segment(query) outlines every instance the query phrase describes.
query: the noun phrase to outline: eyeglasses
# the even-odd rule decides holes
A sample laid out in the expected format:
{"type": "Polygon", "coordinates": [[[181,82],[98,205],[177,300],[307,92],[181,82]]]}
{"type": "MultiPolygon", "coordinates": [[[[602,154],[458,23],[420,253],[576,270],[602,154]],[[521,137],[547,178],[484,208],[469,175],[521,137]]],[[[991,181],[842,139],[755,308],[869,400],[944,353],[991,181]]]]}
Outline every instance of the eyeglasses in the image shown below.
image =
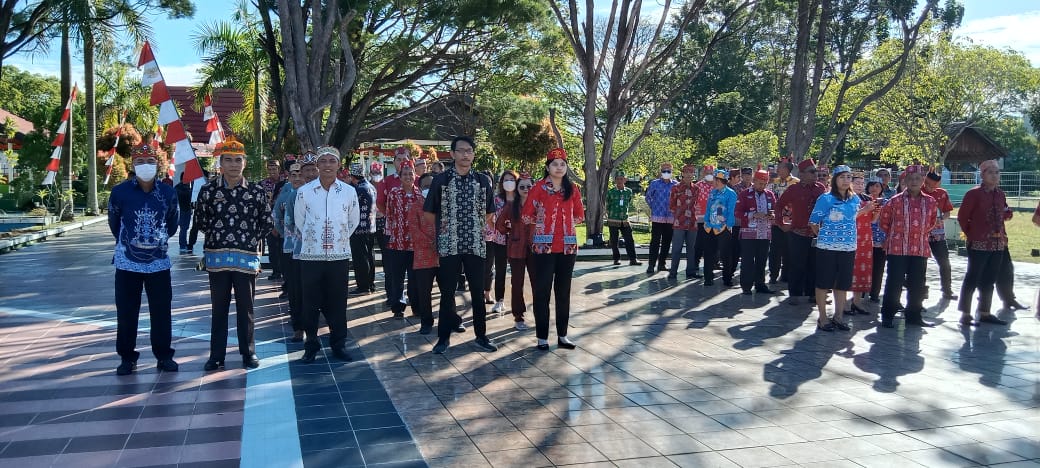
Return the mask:
{"type": "Polygon", "coordinates": [[[670,170],[664,170],[660,172],[663,174],[670,174],[673,172],[670,170]]]}

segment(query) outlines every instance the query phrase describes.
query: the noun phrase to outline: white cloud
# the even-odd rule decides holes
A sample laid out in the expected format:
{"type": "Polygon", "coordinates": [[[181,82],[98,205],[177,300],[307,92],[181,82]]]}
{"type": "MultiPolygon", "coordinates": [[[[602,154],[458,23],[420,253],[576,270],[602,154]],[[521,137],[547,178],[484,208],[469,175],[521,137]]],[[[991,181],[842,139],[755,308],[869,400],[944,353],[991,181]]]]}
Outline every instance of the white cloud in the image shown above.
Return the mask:
{"type": "MultiPolygon", "coordinates": [[[[3,61],[5,66],[12,65],[21,70],[41,75],[58,77],[60,73],[60,62],[46,57],[41,58],[17,57],[3,61]]],[[[198,84],[201,80],[197,72],[202,64],[192,64],[181,66],[172,66],[164,67],[160,62],[160,69],[167,84],[171,86],[193,86],[198,84]]],[[[84,72],[82,62],[74,60],[72,64],[72,79],[74,83],[79,83],[81,87],[84,81],[84,72]]]]}
{"type": "Polygon", "coordinates": [[[1001,48],[1009,48],[1023,53],[1035,67],[1040,65],[1040,37],[1037,33],[1040,29],[1040,10],[1034,10],[1019,14],[984,18],[967,21],[957,32],[957,36],[971,40],[975,43],[1001,48]]]}
{"type": "Polygon", "coordinates": [[[192,64],[181,66],[163,66],[159,63],[161,71],[167,85],[174,86],[193,86],[198,84],[201,80],[198,74],[198,70],[202,64],[192,64]]]}

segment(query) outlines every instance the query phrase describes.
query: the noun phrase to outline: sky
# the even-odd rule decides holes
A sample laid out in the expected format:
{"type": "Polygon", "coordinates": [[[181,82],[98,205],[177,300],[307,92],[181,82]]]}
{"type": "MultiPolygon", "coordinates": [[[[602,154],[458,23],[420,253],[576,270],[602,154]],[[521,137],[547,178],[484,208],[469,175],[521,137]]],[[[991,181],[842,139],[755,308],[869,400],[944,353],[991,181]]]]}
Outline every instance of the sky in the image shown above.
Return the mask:
{"type": "MultiPolygon", "coordinates": [[[[1040,0],[961,0],[965,7],[965,15],[957,36],[975,43],[1002,48],[1011,48],[1022,52],[1034,66],[1040,66],[1040,27],[1040,0]]],[[[193,47],[191,37],[198,29],[200,25],[230,18],[237,2],[224,0],[195,1],[196,13],[192,19],[173,20],[159,15],[151,15],[155,36],[152,46],[159,66],[168,84],[185,86],[194,84],[198,81],[196,72],[202,59],[193,47]]],[[[51,54],[43,56],[16,55],[3,62],[31,72],[57,76],[59,65],[57,46],[52,46],[51,54]]],[[[75,81],[82,81],[82,55],[74,50],[73,71],[75,81]]]]}

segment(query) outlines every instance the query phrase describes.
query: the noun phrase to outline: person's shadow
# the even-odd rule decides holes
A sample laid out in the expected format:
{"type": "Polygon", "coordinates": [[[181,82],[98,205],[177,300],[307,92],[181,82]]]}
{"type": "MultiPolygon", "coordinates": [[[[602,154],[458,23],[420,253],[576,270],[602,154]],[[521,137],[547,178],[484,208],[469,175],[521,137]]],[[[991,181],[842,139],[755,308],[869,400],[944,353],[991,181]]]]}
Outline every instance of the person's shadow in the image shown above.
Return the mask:
{"type": "Polygon", "coordinates": [[[796,342],[792,349],[781,352],[781,357],[764,365],[763,374],[764,380],[773,384],[770,388],[770,396],[778,398],[786,398],[794,395],[803,383],[822,377],[822,371],[834,354],[851,354],[853,345],[851,332],[829,332],[817,331],[796,342]]]}
{"type": "Polygon", "coordinates": [[[871,343],[870,349],[865,353],[857,354],[853,359],[854,365],[865,372],[876,374],[879,378],[874,381],[873,387],[875,391],[886,393],[892,393],[896,391],[900,384],[898,380],[901,376],[919,372],[924,369],[924,358],[921,354],[920,345],[920,340],[923,335],[923,329],[919,327],[908,327],[900,329],[880,329],[864,338],[871,343]]]}
{"type": "Polygon", "coordinates": [[[980,375],[979,382],[990,387],[995,387],[1000,384],[1003,373],[1007,348],[1004,338],[1018,336],[1016,332],[1011,331],[1009,326],[996,326],[984,324],[969,329],[964,326],[961,331],[964,341],[959,351],[958,365],[962,370],[980,375]]]}

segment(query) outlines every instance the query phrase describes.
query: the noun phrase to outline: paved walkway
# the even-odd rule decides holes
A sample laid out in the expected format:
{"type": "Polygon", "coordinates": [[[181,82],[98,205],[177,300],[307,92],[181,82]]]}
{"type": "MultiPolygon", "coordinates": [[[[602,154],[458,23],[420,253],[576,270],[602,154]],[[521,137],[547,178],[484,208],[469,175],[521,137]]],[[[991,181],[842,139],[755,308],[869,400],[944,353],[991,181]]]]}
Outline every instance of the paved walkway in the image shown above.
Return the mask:
{"type": "MultiPolygon", "coordinates": [[[[230,358],[227,371],[205,374],[200,370],[208,352],[208,293],[205,275],[193,270],[195,257],[174,258],[174,334],[180,373],[158,374],[148,350],[147,320],[142,320],[140,371],[132,376],[116,377],[109,235],[102,224],[0,257],[0,466],[541,466],[545,465],[660,466],[1040,466],[1040,326],[1031,311],[999,312],[1011,326],[959,329],[955,306],[934,298],[926,304],[939,326],[932,329],[877,329],[873,320],[858,315],[851,333],[816,333],[808,306],[781,305],[779,297],[741,296],[738,289],[705,288],[700,282],[668,282],[661,274],[647,278],[642,269],[582,261],[575,272],[571,336],[580,349],[537,352],[533,332],[515,333],[510,318],[491,319],[488,332],[503,346],[497,353],[485,354],[471,350],[472,332],[456,336],[446,355],[431,355],[432,339],[417,334],[417,320],[394,321],[376,294],[350,301],[353,364],[321,359],[313,365],[297,364],[302,347],[287,342],[285,307],[271,281],[258,280],[257,339],[262,368],[246,373],[230,358]]],[[[1024,302],[1034,303],[1040,267],[1018,264],[1017,291],[1024,302]]],[[[963,276],[963,262],[954,258],[955,277],[963,276]]]]}

